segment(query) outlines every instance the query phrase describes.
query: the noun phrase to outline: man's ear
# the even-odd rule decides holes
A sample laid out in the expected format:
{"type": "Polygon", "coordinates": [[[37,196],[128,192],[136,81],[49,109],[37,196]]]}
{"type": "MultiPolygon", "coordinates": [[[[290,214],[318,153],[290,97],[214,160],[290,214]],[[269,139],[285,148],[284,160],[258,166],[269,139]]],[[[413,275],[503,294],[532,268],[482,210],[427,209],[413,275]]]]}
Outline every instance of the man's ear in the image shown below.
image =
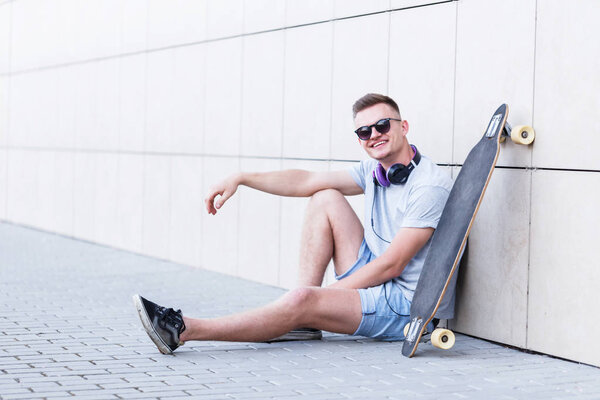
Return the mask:
{"type": "Polygon", "coordinates": [[[406,136],[409,130],[409,124],[407,120],[402,120],[402,127],[404,132],[404,136],[406,136]]]}

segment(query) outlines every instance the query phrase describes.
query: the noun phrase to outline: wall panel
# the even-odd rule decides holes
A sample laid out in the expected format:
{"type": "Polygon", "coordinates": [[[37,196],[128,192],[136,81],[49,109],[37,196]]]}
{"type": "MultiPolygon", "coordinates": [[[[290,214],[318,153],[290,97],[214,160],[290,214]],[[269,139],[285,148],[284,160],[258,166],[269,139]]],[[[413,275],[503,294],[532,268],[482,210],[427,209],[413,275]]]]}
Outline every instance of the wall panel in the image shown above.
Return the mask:
{"type": "Polygon", "coordinates": [[[334,0],[285,0],[286,4],[286,18],[285,23],[287,27],[324,21],[327,21],[333,18],[334,6],[334,0]]]}
{"type": "Polygon", "coordinates": [[[600,16],[600,5],[592,0],[579,0],[570,2],[546,1],[538,2],[537,40],[536,45],[535,106],[535,126],[542,140],[538,140],[533,152],[533,165],[543,167],[600,170],[600,122],[597,116],[600,105],[600,80],[597,75],[600,70],[600,41],[596,40],[600,33],[597,21],[600,16]],[[562,143],[567,143],[567,152],[562,143]]]}
{"type": "Polygon", "coordinates": [[[119,59],[119,109],[118,113],[119,137],[119,150],[140,152],[144,150],[146,126],[146,114],[147,90],[146,86],[147,72],[147,56],[144,54],[119,59]]]}
{"type": "Polygon", "coordinates": [[[35,226],[37,209],[36,205],[37,199],[33,194],[37,193],[37,185],[38,159],[34,153],[20,150],[8,151],[7,158],[7,173],[6,177],[7,181],[6,218],[10,221],[22,224],[35,226]]]}
{"type": "Polygon", "coordinates": [[[56,70],[49,70],[33,74],[27,74],[11,77],[10,87],[11,87],[9,99],[10,103],[8,116],[10,136],[7,144],[13,146],[40,147],[46,147],[54,145],[58,129],[58,74],[56,70]]]}
{"type": "Polygon", "coordinates": [[[380,12],[388,9],[390,5],[390,0],[378,0],[365,2],[361,0],[334,0],[334,18],[345,18],[355,16],[359,16],[367,14],[380,12]]]}
{"type": "Polygon", "coordinates": [[[451,146],[452,148],[454,107],[453,101],[455,68],[455,58],[456,2],[429,8],[417,8],[392,13],[391,22],[389,60],[389,95],[397,101],[402,115],[410,124],[408,138],[410,142],[419,146],[421,152],[439,163],[448,163],[452,161],[451,146]],[[417,35],[413,33],[426,30],[428,35],[417,35]]]}
{"type": "Polygon", "coordinates": [[[117,59],[110,59],[101,62],[78,65],[73,71],[76,81],[75,102],[73,106],[75,111],[75,127],[76,131],[75,146],[79,149],[88,150],[93,149],[110,150],[114,151],[118,148],[119,142],[119,64],[117,59]]]}
{"type": "Polygon", "coordinates": [[[51,146],[62,149],[74,149],[76,142],[78,113],[77,115],[78,103],[77,105],[79,85],[82,83],[78,73],[80,69],[78,66],[70,66],[57,70],[58,77],[56,101],[57,119],[56,134],[51,146]]]}
{"type": "Polygon", "coordinates": [[[8,3],[0,7],[0,74],[4,74],[9,72],[11,59],[10,57],[11,41],[11,25],[12,21],[11,16],[12,4],[8,3]]]}
{"type": "Polygon", "coordinates": [[[241,117],[241,126],[240,151],[242,155],[280,157],[282,152],[283,129],[283,119],[284,43],[285,36],[283,30],[259,35],[246,36],[243,40],[242,112],[241,117]]]}
{"type": "Polygon", "coordinates": [[[174,100],[175,94],[174,88],[176,53],[176,49],[171,49],[160,52],[150,53],[147,56],[147,76],[146,99],[146,126],[144,138],[144,150],[148,152],[168,152],[172,151],[173,128],[175,108],[174,100]]]}
{"type": "Polygon", "coordinates": [[[96,184],[98,163],[98,154],[89,152],[75,152],[73,184],[73,236],[87,240],[94,241],[95,227],[96,192],[97,186],[96,184]]]}
{"type": "Polygon", "coordinates": [[[284,102],[284,130],[283,157],[296,157],[325,159],[329,158],[330,152],[331,110],[331,81],[332,43],[333,25],[328,23],[299,28],[286,31],[284,102]]]}
{"type": "Polygon", "coordinates": [[[114,154],[101,153],[97,155],[98,165],[96,171],[96,175],[95,202],[93,211],[95,215],[94,241],[116,247],[119,246],[117,234],[119,226],[117,218],[118,202],[118,178],[119,172],[118,155],[114,154]]]}
{"type": "Polygon", "coordinates": [[[367,17],[337,21],[334,24],[332,91],[331,150],[331,158],[344,160],[353,159],[360,159],[364,157],[364,152],[358,144],[352,117],[352,106],[357,99],[368,93],[385,93],[387,89],[388,66],[389,14],[378,14],[367,17]]]}
{"type": "Polygon", "coordinates": [[[173,96],[169,101],[172,105],[172,109],[170,129],[167,133],[171,136],[171,151],[178,153],[192,153],[197,154],[203,152],[203,145],[205,121],[204,122],[205,96],[206,85],[204,81],[205,69],[206,46],[202,45],[174,49],[174,56],[175,60],[173,82],[173,96]]]}
{"type": "Polygon", "coordinates": [[[8,188],[9,190],[8,181],[7,171],[8,163],[8,151],[0,147],[0,188],[4,188],[0,192],[0,220],[8,219],[7,216],[7,208],[8,188]]]}
{"type": "Polygon", "coordinates": [[[119,63],[117,59],[112,59],[99,62],[92,78],[95,83],[93,97],[84,100],[93,103],[95,119],[87,128],[91,130],[92,134],[89,137],[88,145],[95,149],[109,150],[114,151],[118,149],[119,143],[119,93],[120,89],[119,82],[119,63]]]}
{"type": "MultiPolygon", "coordinates": [[[[281,198],[244,187],[238,189],[239,203],[239,230],[237,238],[239,251],[238,268],[238,275],[243,278],[274,285],[279,285],[279,273],[281,229],[281,198]]],[[[241,159],[240,166],[241,171],[269,171],[281,169],[281,160],[241,159]]]]}
{"type": "MultiPolygon", "coordinates": [[[[529,248],[529,217],[531,172],[522,170],[496,169],[493,174],[471,231],[464,263],[460,272],[457,296],[456,317],[451,326],[460,331],[484,338],[521,347],[526,346],[527,322],[527,304],[529,248]]],[[[502,151],[510,151],[503,145],[502,151]]]]}
{"type": "Polygon", "coordinates": [[[236,36],[242,34],[244,13],[244,0],[207,0],[207,11],[208,15],[207,28],[207,35],[208,39],[222,38],[236,36]]]}
{"type": "MultiPolygon", "coordinates": [[[[148,0],[129,0],[124,2],[120,2],[121,7],[120,14],[121,18],[120,29],[120,53],[126,53],[142,51],[147,47],[149,33],[148,22],[148,0]]],[[[170,34],[174,31],[173,27],[167,32],[162,32],[166,35],[170,34]]]]}
{"type": "Polygon", "coordinates": [[[146,254],[163,259],[169,259],[171,220],[171,165],[172,159],[168,156],[160,156],[146,155],[144,158],[144,185],[143,210],[142,251],[146,254]]]}
{"type": "Polygon", "coordinates": [[[11,78],[2,76],[0,76],[0,148],[6,146],[8,142],[9,130],[9,108],[10,102],[9,87],[11,82],[11,78]]]}
{"type": "MultiPolygon", "coordinates": [[[[205,40],[207,38],[208,6],[209,1],[205,0],[197,0],[193,1],[185,0],[148,0],[146,5],[140,4],[139,12],[143,12],[147,7],[147,46],[150,48],[158,48],[205,40]]],[[[130,29],[124,29],[125,32],[130,29]]],[[[129,8],[132,6],[125,6],[129,8]]]]}
{"type": "Polygon", "coordinates": [[[203,204],[202,181],[202,160],[197,157],[173,157],[171,169],[170,210],[170,226],[169,259],[186,265],[199,266],[201,261],[202,233],[204,212],[202,213],[203,204]]]}
{"type": "Polygon", "coordinates": [[[281,28],[285,26],[285,14],[286,2],[279,0],[243,0],[243,33],[252,33],[281,28]]]}
{"type": "Polygon", "coordinates": [[[58,32],[57,19],[58,8],[51,2],[40,0],[12,2],[11,8],[11,71],[34,68],[57,63],[64,59],[64,53],[59,50],[60,37],[58,32]]]}
{"type": "MultiPolygon", "coordinates": [[[[203,215],[203,224],[201,254],[201,267],[232,275],[238,275],[238,258],[239,250],[238,239],[240,228],[239,215],[240,199],[239,192],[232,196],[215,215],[208,214],[203,202],[200,206],[199,212],[203,215]]],[[[204,199],[212,187],[218,184],[224,179],[240,171],[240,160],[236,157],[204,157],[202,168],[203,175],[202,182],[203,186],[202,191],[204,199]]]]}
{"type": "MultiPolygon", "coordinates": [[[[49,64],[79,61],[93,58],[113,56],[121,51],[121,34],[122,30],[121,17],[121,0],[90,0],[83,2],[76,0],[64,0],[58,3],[58,7],[51,5],[52,8],[56,8],[56,18],[53,30],[57,32],[58,40],[52,44],[62,57],[49,64]]],[[[43,2],[47,4],[52,4],[52,2],[43,2]]]]}
{"type": "Polygon", "coordinates": [[[596,209],[600,201],[600,192],[591,188],[600,188],[600,174],[594,173],[559,171],[536,171],[533,176],[532,187],[531,255],[529,297],[528,348],[547,353],[600,366],[600,345],[591,334],[600,328],[600,324],[595,316],[596,310],[597,289],[600,285],[600,270],[598,266],[600,251],[597,242],[600,235],[600,215],[596,209]]]}
{"type": "Polygon", "coordinates": [[[235,38],[221,41],[208,43],[206,53],[206,73],[205,77],[206,91],[206,101],[204,150],[206,154],[215,155],[238,155],[240,151],[241,108],[242,80],[242,38],[235,38]]]}
{"type": "Polygon", "coordinates": [[[119,154],[118,159],[119,166],[118,171],[119,171],[117,191],[117,219],[118,223],[117,234],[119,247],[138,253],[142,252],[143,209],[144,195],[144,156],[133,154],[119,154]]]}
{"type": "MultiPolygon", "coordinates": [[[[456,3],[458,8],[457,25],[455,103],[454,144],[454,163],[462,163],[471,147],[477,142],[483,133],[492,114],[501,103],[509,103],[509,112],[508,119],[512,125],[533,124],[533,87],[535,36],[535,0],[491,0],[485,1],[463,0],[456,3]]],[[[522,147],[510,152],[504,152],[498,161],[499,165],[505,165],[525,167],[531,165],[531,148],[522,147]]]]}
{"type": "Polygon", "coordinates": [[[50,229],[64,235],[73,236],[74,198],[74,171],[75,153],[68,151],[59,151],[55,153],[55,172],[54,179],[52,183],[52,191],[48,194],[54,197],[53,223],[50,229]]]}
{"type": "Polygon", "coordinates": [[[36,184],[29,196],[33,193],[36,198],[43,201],[37,202],[37,209],[36,213],[38,218],[34,223],[39,226],[46,226],[53,230],[56,230],[54,217],[54,213],[56,205],[56,200],[54,194],[54,184],[55,176],[59,173],[56,169],[55,152],[43,151],[36,154],[38,165],[36,184]]]}

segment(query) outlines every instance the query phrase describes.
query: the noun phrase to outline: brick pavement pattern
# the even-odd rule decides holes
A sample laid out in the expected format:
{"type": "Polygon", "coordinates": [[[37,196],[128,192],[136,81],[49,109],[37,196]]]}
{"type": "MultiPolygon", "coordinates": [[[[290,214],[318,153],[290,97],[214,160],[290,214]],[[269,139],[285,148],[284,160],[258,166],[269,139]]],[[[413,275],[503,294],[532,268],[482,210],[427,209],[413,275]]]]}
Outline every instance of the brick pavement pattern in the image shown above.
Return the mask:
{"type": "Polygon", "coordinates": [[[600,399],[600,369],[536,354],[530,354],[459,334],[455,347],[446,352],[421,344],[417,357],[408,360],[401,355],[401,342],[385,342],[326,333],[322,341],[275,343],[271,344],[204,342],[187,343],[172,356],[160,355],[143,330],[131,301],[132,294],[139,293],[160,304],[181,308],[186,315],[201,317],[217,316],[260,305],[281,295],[283,290],[211,272],[5,223],[0,223],[0,399],[168,399],[186,398],[211,399],[431,399],[443,397],[449,399],[600,399]]]}

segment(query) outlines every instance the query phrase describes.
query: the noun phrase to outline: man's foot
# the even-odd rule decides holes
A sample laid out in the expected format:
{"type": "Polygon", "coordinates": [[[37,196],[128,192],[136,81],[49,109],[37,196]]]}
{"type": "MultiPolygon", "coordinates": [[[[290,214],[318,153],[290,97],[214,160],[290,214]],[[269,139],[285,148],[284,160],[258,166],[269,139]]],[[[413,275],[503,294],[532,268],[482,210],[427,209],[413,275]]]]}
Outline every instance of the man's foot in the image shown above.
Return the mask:
{"type": "Polygon", "coordinates": [[[174,350],[183,344],[179,339],[182,332],[186,329],[180,309],[176,311],[171,308],[162,307],[137,294],[132,297],[143,326],[149,336],[162,354],[172,354],[174,350]]]}
{"type": "Polygon", "coordinates": [[[309,328],[300,328],[291,331],[283,335],[273,339],[266,341],[269,343],[273,342],[292,341],[317,340],[320,340],[322,337],[322,331],[320,330],[309,328]]]}

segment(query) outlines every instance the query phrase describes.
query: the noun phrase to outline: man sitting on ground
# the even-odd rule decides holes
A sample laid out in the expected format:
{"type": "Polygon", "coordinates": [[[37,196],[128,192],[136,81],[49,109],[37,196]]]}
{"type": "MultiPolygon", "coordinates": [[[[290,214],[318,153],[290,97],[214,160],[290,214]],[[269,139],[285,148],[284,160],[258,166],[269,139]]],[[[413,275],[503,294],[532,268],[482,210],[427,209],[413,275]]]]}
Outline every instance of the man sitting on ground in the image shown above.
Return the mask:
{"type": "Polygon", "coordinates": [[[234,174],[211,188],[205,201],[207,212],[214,215],[242,184],[274,195],[311,197],[306,213],[302,234],[299,274],[299,286],[273,302],[262,307],[215,319],[199,319],[184,317],[180,311],[160,306],[138,295],[134,295],[134,302],[146,331],[162,353],[169,354],[185,341],[204,340],[251,342],[291,339],[307,339],[320,338],[321,330],[388,340],[404,340],[403,328],[408,323],[412,298],[435,229],[453,183],[445,172],[407,141],[409,123],[401,118],[398,106],[390,97],[377,94],[366,94],[353,105],[354,122],[359,143],[370,158],[342,171],[313,172],[298,170],[234,174]],[[344,196],[356,195],[365,193],[365,223],[364,227],[344,196]],[[332,258],[337,281],[326,287],[321,287],[327,266],[332,258]]]}

